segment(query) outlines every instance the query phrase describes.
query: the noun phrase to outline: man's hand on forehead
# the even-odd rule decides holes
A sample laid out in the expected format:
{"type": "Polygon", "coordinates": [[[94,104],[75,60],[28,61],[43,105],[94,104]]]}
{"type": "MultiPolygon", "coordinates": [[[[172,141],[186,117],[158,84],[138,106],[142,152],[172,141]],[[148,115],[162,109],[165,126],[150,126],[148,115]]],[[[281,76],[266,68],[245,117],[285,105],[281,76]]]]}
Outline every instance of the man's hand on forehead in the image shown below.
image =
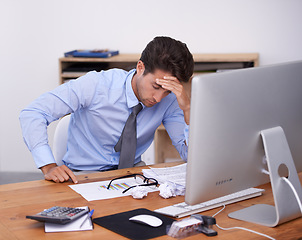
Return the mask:
{"type": "Polygon", "coordinates": [[[179,94],[183,87],[179,80],[176,77],[172,76],[164,76],[163,79],[156,79],[156,83],[162,87],[164,89],[173,92],[177,97],[177,94],[179,94]]]}
{"type": "Polygon", "coordinates": [[[186,93],[184,88],[182,84],[176,77],[172,76],[164,76],[163,79],[156,79],[156,83],[162,87],[164,89],[173,92],[176,96],[178,103],[179,107],[183,110],[186,123],[189,125],[189,118],[190,104],[190,100],[187,94],[186,93]]]}

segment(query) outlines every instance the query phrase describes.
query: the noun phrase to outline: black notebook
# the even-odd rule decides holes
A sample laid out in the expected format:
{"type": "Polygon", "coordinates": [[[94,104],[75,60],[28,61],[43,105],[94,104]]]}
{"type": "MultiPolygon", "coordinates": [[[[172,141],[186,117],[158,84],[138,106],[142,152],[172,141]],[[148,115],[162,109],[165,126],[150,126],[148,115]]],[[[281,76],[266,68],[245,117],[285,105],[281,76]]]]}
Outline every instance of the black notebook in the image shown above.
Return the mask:
{"type": "Polygon", "coordinates": [[[149,239],[161,236],[166,234],[166,226],[171,225],[174,220],[171,218],[167,217],[155,212],[149,210],[147,209],[142,208],[107,216],[93,219],[93,222],[101,226],[119,234],[130,239],[135,240],[142,240],[149,239]],[[152,227],[140,224],[134,222],[130,222],[128,219],[136,215],[140,215],[141,214],[146,214],[155,216],[159,218],[163,221],[162,225],[158,227],[152,227]]]}

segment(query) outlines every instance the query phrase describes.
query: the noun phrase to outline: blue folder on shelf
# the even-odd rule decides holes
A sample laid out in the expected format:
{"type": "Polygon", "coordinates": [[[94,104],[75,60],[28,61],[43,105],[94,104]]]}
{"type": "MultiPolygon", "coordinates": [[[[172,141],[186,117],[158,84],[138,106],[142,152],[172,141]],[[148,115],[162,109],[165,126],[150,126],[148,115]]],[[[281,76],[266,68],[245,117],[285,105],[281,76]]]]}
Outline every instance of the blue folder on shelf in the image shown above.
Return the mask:
{"type": "Polygon", "coordinates": [[[74,50],[64,53],[65,58],[66,57],[78,57],[95,58],[108,58],[119,54],[119,51],[103,50],[74,50]]]}

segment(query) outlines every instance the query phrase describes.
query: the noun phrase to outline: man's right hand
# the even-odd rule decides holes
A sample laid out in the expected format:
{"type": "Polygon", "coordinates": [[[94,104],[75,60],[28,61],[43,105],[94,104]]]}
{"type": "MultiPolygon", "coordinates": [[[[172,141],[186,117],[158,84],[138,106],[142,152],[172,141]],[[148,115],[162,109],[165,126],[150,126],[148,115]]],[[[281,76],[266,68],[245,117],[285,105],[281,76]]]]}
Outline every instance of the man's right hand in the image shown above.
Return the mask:
{"type": "Polygon", "coordinates": [[[73,172],[65,165],[58,166],[57,164],[53,163],[44,166],[40,168],[43,173],[46,180],[57,182],[64,182],[69,180],[70,178],[73,182],[74,183],[78,183],[78,182],[73,172]]]}

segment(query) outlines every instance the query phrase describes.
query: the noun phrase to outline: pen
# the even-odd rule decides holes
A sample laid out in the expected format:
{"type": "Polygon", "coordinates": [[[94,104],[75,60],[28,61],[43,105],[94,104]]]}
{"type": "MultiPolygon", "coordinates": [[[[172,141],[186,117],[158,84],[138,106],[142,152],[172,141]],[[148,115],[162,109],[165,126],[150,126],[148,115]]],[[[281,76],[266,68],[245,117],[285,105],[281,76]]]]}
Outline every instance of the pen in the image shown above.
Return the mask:
{"type": "Polygon", "coordinates": [[[90,218],[91,218],[94,212],[94,209],[92,209],[88,214],[87,216],[81,224],[80,227],[81,228],[86,221],[90,218]]]}

